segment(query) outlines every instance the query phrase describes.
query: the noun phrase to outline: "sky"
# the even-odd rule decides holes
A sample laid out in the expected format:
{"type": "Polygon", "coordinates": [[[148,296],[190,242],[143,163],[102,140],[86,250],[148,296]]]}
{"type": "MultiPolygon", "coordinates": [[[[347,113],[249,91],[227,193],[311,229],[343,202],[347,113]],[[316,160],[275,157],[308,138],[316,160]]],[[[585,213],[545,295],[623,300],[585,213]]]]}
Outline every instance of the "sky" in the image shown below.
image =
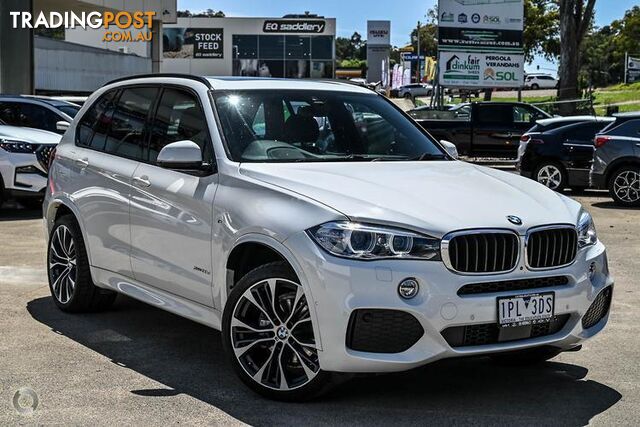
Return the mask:
{"type": "MultiPolygon", "coordinates": [[[[419,20],[425,22],[427,10],[436,4],[438,0],[402,0],[394,2],[377,0],[178,0],[178,10],[201,11],[207,9],[222,10],[227,16],[250,17],[278,17],[293,13],[301,14],[306,11],[327,17],[336,18],[338,36],[349,37],[355,30],[366,37],[366,20],[391,20],[392,45],[403,46],[409,42],[409,35],[419,20]]],[[[622,18],[626,10],[637,4],[639,0],[596,0],[596,24],[600,26],[605,25],[616,19],[622,18]]],[[[533,71],[537,65],[554,75],[557,65],[538,58],[533,64],[527,67],[527,71],[533,71]]]]}

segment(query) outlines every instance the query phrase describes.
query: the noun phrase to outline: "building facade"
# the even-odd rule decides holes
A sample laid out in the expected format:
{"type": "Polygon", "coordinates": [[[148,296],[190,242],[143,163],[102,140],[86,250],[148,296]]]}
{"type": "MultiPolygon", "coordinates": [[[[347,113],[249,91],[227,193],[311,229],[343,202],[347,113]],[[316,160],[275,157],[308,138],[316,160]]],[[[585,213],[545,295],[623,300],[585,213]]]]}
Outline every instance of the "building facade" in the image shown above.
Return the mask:
{"type": "Polygon", "coordinates": [[[248,76],[302,78],[333,78],[335,74],[335,44],[336,22],[334,18],[325,18],[312,15],[296,18],[178,18],[177,23],[163,26],[163,50],[161,71],[221,76],[248,76]]]}

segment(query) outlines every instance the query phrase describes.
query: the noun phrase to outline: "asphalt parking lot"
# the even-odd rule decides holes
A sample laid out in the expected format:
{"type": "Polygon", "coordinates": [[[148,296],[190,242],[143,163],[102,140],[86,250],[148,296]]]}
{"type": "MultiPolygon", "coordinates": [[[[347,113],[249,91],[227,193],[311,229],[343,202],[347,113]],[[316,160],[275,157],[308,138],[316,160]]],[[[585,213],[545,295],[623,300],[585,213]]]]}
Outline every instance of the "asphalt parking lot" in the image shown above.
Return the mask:
{"type": "Polygon", "coordinates": [[[534,368],[499,367],[485,359],[447,360],[406,373],[353,379],[319,401],[302,404],[286,404],[265,400],[248,391],[235,377],[222,352],[219,332],[120,296],[113,310],[98,314],[70,315],[58,311],[50,299],[45,274],[45,253],[41,222],[37,212],[5,208],[0,213],[0,425],[19,424],[197,424],[307,425],[330,424],[393,425],[489,424],[494,425],[640,425],[640,339],[637,332],[640,321],[640,293],[637,288],[640,275],[640,211],[617,209],[604,193],[586,192],[575,197],[594,215],[600,238],[608,247],[611,269],[616,278],[613,309],[608,328],[576,353],[564,353],[552,361],[534,368]],[[22,387],[30,387],[38,394],[39,405],[32,415],[19,415],[12,406],[13,394],[22,387]]]}

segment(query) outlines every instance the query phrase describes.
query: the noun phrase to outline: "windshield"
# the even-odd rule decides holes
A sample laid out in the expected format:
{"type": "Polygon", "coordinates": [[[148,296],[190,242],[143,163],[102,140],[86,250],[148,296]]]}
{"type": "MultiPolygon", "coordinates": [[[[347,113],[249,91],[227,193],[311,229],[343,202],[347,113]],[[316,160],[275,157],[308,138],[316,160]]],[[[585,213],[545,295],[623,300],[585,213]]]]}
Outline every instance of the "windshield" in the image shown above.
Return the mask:
{"type": "Polygon", "coordinates": [[[233,160],[239,162],[314,162],[400,160],[443,160],[448,158],[426,133],[382,97],[372,94],[362,94],[341,92],[288,90],[284,91],[255,90],[215,93],[215,102],[229,153],[233,160]]]}
{"type": "Polygon", "coordinates": [[[80,109],[80,107],[72,105],[61,105],[54,107],[66,114],[72,118],[74,118],[80,109]]]}

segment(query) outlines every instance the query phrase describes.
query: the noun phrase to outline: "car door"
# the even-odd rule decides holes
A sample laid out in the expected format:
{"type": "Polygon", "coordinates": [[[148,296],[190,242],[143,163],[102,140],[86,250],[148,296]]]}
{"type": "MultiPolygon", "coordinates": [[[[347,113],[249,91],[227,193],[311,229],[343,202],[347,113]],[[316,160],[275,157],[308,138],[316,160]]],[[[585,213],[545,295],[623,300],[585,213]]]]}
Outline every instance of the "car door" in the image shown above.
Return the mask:
{"type": "Polygon", "coordinates": [[[212,166],[214,157],[206,120],[198,95],[186,88],[174,87],[165,87],[162,91],[155,115],[151,123],[147,159],[136,168],[133,178],[134,190],[131,197],[130,221],[131,227],[131,263],[136,280],[162,290],[208,306],[213,306],[212,290],[212,229],[213,201],[218,182],[218,175],[213,172],[213,167],[207,171],[184,171],[165,169],[156,165],[157,156],[163,147],[172,142],[190,140],[201,146],[204,162],[212,166]]]}
{"type": "Polygon", "coordinates": [[[581,123],[565,128],[563,135],[563,156],[567,164],[567,168],[578,169],[589,169],[593,160],[594,144],[594,140],[595,134],[608,124],[608,122],[589,122],[587,123],[581,123]]]}
{"type": "Polygon", "coordinates": [[[474,106],[472,119],[474,128],[472,138],[472,153],[476,155],[495,155],[516,157],[519,140],[519,136],[514,131],[514,120],[513,107],[508,104],[488,104],[477,104],[474,106]]]}
{"type": "Polygon", "coordinates": [[[107,92],[84,114],[76,130],[76,145],[72,148],[66,163],[69,172],[60,179],[66,180],[65,185],[79,210],[85,229],[91,264],[96,267],[131,277],[129,210],[132,176],[139,163],[143,151],[146,117],[158,93],[158,89],[149,87],[133,87],[107,92]]]}

